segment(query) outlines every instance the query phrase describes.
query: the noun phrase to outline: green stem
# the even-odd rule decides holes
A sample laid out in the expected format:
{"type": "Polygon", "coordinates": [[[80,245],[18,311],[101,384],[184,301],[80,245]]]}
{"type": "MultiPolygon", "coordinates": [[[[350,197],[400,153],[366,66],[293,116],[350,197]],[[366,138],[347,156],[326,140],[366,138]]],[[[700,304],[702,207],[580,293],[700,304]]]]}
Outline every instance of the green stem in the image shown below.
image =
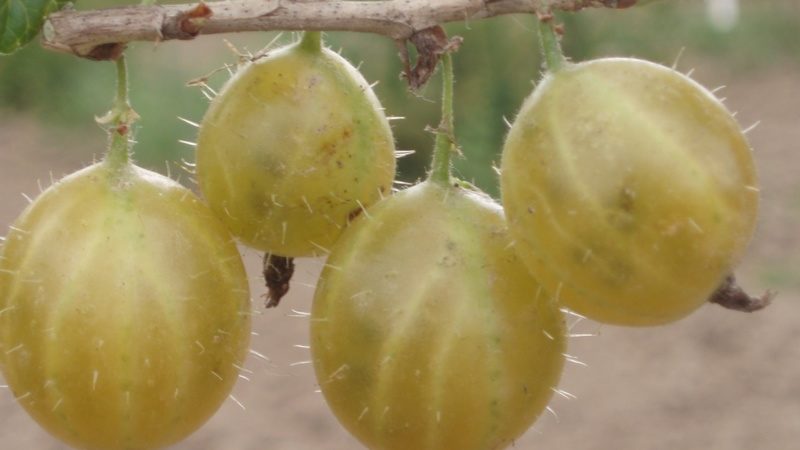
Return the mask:
{"type": "Polygon", "coordinates": [[[437,131],[433,155],[431,172],[429,176],[429,180],[446,185],[450,185],[451,156],[455,148],[455,142],[453,111],[453,88],[454,80],[452,58],[449,53],[442,54],[442,112],[440,125],[437,131]]]}
{"type": "Polygon", "coordinates": [[[322,39],[320,31],[305,31],[299,45],[302,48],[309,51],[321,51],[322,47],[322,39]]]}
{"type": "Polygon", "coordinates": [[[547,69],[553,74],[558,71],[568,63],[560,46],[557,34],[554,27],[553,19],[552,17],[547,20],[540,20],[538,29],[539,33],[540,46],[541,46],[547,69]]]}
{"type": "Polygon", "coordinates": [[[128,91],[127,66],[125,56],[123,55],[116,60],[117,82],[116,95],[114,104],[114,108],[121,111],[130,107],[128,99],[128,91]]]}
{"type": "Polygon", "coordinates": [[[127,68],[124,55],[116,59],[117,79],[117,84],[116,95],[112,109],[110,113],[110,126],[109,130],[110,138],[110,143],[106,158],[107,163],[116,168],[120,168],[125,166],[129,163],[130,147],[128,136],[130,127],[136,116],[129,103],[128,96],[128,91],[127,68]]]}

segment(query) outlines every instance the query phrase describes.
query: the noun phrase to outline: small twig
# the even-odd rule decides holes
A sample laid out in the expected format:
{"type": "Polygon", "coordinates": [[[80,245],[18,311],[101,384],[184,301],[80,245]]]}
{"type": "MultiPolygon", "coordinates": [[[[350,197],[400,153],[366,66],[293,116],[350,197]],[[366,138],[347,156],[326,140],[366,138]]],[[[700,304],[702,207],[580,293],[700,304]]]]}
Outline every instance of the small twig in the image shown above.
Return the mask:
{"type": "Polygon", "coordinates": [[[751,296],[748,294],[736,283],[735,276],[732,274],[727,276],[723,282],[712,295],[709,299],[709,302],[718,304],[728,309],[744,312],[752,312],[760,310],[768,306],[778,293],[769,290],[759,297],[751,296]]]}

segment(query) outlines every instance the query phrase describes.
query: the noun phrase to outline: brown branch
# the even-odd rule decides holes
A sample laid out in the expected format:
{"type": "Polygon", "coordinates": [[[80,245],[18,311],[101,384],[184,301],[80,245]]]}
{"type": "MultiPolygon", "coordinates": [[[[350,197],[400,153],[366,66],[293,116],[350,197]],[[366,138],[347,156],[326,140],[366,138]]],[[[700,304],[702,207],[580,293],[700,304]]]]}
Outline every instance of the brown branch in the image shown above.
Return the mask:
{"type": "Polygon", "coordinates": [[[194,4],[121,7],[86,11],[66,10],[49,15],[43,30],[43,45],[47,48],[93,59],[102,59],[132,41],[149,41],[156,42],[178,39],[190,39],[199,34],[209,34],[272,30],[312,30],[365,32],[378,34],[402,41],[407,40],[418,31],[449,22],[476,20],[510,13],[535,13],[553,9],[573,11],[589,7],[623,8],[634,5],[637,0],[392,0],[370,1],[316,0],[225,0],[209,2],[204,5],[194,4]]]}

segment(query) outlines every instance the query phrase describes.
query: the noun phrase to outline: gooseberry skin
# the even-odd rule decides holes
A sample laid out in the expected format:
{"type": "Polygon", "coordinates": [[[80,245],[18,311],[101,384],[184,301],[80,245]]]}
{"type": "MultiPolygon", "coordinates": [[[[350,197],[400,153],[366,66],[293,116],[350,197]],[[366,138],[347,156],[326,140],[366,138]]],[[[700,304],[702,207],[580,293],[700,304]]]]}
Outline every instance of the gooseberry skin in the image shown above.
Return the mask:
{"type": "Polygon", "coordinates": [[[714,95],[685,75],[656,64],[635,59],[613,58],[568,65],[555,74],[548,74],[525,102],[508,135],[503,151],[501,183],[502,197],[511,232],[521,256],[536,278],[568,308],[600,322],[633,326],[656,325],[678,320],[700,307],[739,260],[754,231],[758,206],[757,178],[751,150],[736,121],[714,95]]]}
{"type": "Polygon", "coordinates": [[[301,42],[278,50],[240,69],[212,102],[201,124],[197,148],[197,177],[201,190],[212,208],[229,229],[248,246],[287,257],[295,257],[326,253],[353,215],[390,192],[395,172],[394,144],[391,130],[373,91],[356,69],[340,56],[328,49],[309,47],[301,42]]]}
{"type": "Polygon", "coordinates": [[[340,423],[371,450],[502,449],[527,430],[547,404],[558,381],[564,361],[565,333],[562,315],[517,258],[510,245],[501,208],[485,195],[458,188],[440,186],[429,181],[401,192],[373,206],[347,229],[333,250],[319,280],[311,315],[311,357],[321,390],[340,423]]]}
{"type": "Polygon", "coordinates": [[[177,442],[202,425],[228,396],[245,356],[249,341],[249,291],[243,264],[231,236],[196,195],[166,177],[129,165],[115,169],[103,161],[68,176],[46,190],[20,216],[9,231],[0,260],[0,367],[14,397],[45,430],[73,446],[88,449],[154,449],[177,442]]]}

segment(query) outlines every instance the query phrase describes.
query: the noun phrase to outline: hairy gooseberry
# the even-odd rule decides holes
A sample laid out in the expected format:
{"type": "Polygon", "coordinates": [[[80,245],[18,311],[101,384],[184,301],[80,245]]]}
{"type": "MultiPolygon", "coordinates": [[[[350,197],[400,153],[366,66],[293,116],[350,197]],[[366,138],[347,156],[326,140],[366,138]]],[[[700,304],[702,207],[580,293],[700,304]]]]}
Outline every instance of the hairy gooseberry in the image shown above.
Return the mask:
{"type": "Polygon", "coordinates": [[[502,196],[512,234],[522,258],[542,284],[567,307],[598,321],[626,325],[652,325],[666,323],[684,317],[704,303],[737,262],[750,239],[755,226],[758,200],[757,182],[751,150],[739,126],[723,105],[707,90],[684,75],[666,67],[636,59],[614,58],[567,65],[547,75],[525,102],[508,135],[503,152],[501,181],[502,196]]]}
{"type": "Polygon", "coordinates": [[[202,425],[228,396],[245,356],[249,338],[249,289],[242,262],[231,236],[211,212],[194,194],[170,179],[128,164],[111,164],[106,160],[68,176],[50,187],[27,208],[11,227],[0,255],[0,368],[16,399],[44,429],[73,446],[90,449],[151,449],[174,443],[202,425]]]}
{"type": "Polygon", "coordinates": [[[289,257],[305,256],[328,251],[352,216],[390,191],[395,171],[394,145],[391,130],[373,91],[356,69],[335,52],[321,46],[319,33],[307,33],[301,42],[271,52],[265,57],[249,63],[239,70],[213,101],[200,126],[197,149],[197,178],[201,189],[212,209],[231,231],[247,245],[267,252],[289,257]]]}
{"type": "Polygon", "coordinates": [[[374,205],[347,229],[333,250],[318,283],[311,316],[311,356],[323,395],[342,424],[369,448],[389,450],[504,449],[527,430],[546,405],[558,381],[564,361],[565,331],[561,313],[513,252],[501,208],[484,194],[428,180],[374,205]]]}

